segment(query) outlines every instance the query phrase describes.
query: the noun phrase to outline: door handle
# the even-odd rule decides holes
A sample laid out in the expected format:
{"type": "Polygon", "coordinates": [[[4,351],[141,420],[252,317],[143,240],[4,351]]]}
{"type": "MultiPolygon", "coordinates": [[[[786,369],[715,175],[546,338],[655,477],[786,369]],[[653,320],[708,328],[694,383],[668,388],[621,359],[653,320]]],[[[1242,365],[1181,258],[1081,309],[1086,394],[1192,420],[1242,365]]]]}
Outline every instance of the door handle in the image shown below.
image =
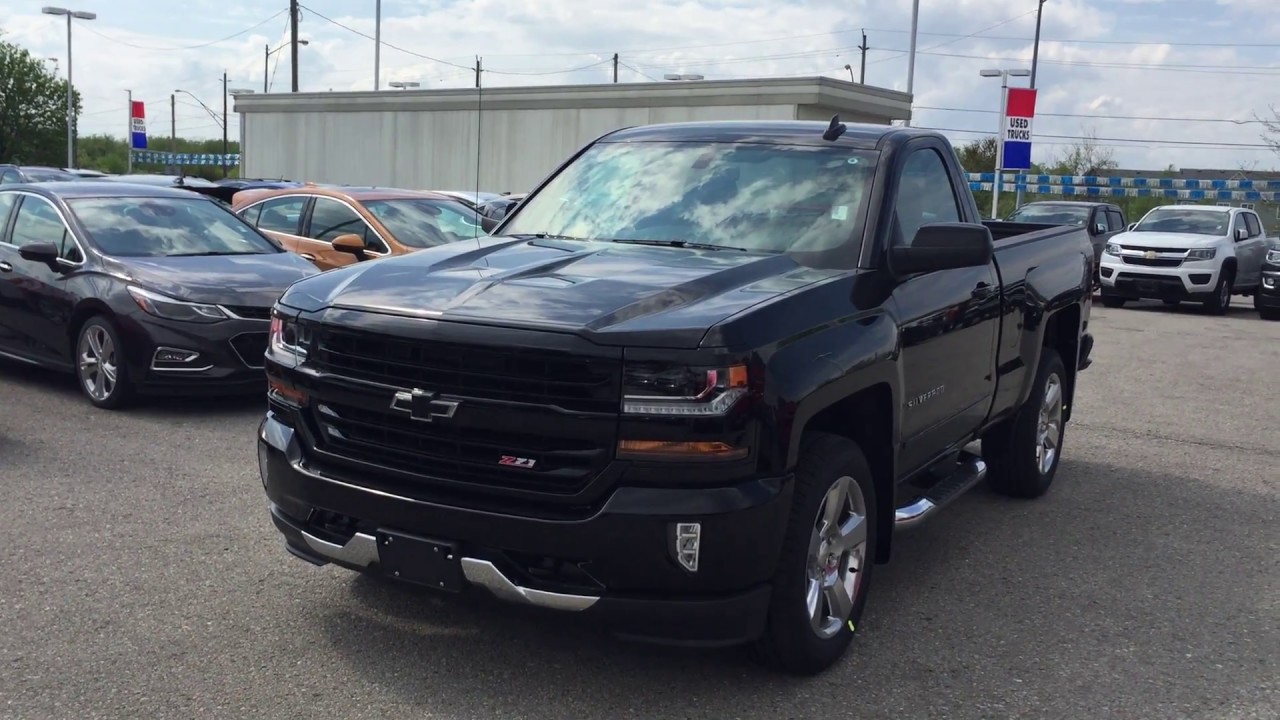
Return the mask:
{"type": "Polygon", "coordinates": [[[985,282],[979,282],[971,293],[971,298],[980,299],[990,296],[993,292],[992,286],[985,282]]]}
{"type": "Polygon", "coordinates": [[[301,257],[307,260],[312,261],[316,260],[316,258],[313,254],[307,253],[300,253],[301,257]]]}
{"type": "Polygon", "coordinates": [[[13,270],[13,266],[9,262],[0,261],[0,272],[10,272],[13,270]]]}

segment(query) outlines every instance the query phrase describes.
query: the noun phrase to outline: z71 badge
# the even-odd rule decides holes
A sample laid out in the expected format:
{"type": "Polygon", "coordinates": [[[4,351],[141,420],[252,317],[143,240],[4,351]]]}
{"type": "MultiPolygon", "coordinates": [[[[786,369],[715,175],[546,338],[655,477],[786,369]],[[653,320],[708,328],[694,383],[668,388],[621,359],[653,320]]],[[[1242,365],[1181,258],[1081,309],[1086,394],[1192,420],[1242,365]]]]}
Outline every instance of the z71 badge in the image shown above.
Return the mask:
{"type": "Polygon", "coordinates": [[[498,464],[508,466],[531,469],[535,466],[537,460],[530,458],[524,458],[504,455],[500,457],[498,464]]]}

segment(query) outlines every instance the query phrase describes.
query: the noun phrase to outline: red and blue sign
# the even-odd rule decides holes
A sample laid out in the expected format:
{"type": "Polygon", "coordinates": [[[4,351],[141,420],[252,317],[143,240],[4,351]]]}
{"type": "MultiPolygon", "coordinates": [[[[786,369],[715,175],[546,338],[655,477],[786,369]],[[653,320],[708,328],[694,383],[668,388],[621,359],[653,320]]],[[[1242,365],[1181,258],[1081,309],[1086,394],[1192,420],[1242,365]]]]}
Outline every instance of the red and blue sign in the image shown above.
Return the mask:
{"type": "Polygon", "coordinates": [[[131,148],[135,150],[145,150],[147,147],[147,139],[145,123],[145,116],[144,103],[141,101],[131,101],[130,126],[131,148]]]}
{"type": "Polygon", "coordinates": [[[1010,88],[1007,90],[1003,136],[1002,169],[1031,169],[1032,127],[1035,113],[1036,89],[1010,88]]]}

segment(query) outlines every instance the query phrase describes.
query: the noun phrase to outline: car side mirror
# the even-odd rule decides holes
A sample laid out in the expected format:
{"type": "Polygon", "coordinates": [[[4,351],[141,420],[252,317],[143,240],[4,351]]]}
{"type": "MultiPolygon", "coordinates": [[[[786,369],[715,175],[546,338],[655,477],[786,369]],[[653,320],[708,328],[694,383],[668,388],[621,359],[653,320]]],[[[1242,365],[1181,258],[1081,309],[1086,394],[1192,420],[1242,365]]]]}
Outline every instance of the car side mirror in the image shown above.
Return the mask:
{"type": "Polygon", "coordinates": [[[481,215],[479,218],[480,227],[487,233],[491,233],[498,225],[498,221],[489,217],[481,215]]]}
{"type": "Polygon", "coordinates": [[[962,223],[937,223],[920,226],[910,246],[893,247],[889,254],[889,265],[893,273],[900,277],[917,273],[924,273],[959,268],[984,266],[990,263],[994,252],[991,232],[985,225],[962,223]]]}
{"type": "Polygon", "coordinates": [[[25,245],[20,248],[19,253],[20,257],[28,261],[41,263],[47,265],[52,269],[57,270],[57,260],[60,254],[57,246],[50,242],[38,242],[25,245]]]}
{"type": "Polygon", "coordinates": [[[1108,228],[1106,224],[1102,223],[1096,223],[1094,226],[1094,234],[1104,234],[1108,232],[1108,228]]]}
{"type": "Polygon", "coordinates": [[[359,260],[363,260],[366,256],[364,240],[360,236],[353,234],[343,234],[333,239],[331,244],[336,251],[350,254],[355,256],[359,260]]]}
{"type": "Polygon", "coordinates": [[[1126,229],[1128,231],[1134,231],[1138,224],[1139,223],[1135,222],[1129,224],[1126,229]]]}
{"type": "Polygon", "coordinates": [[[1245,228],[1237,228],[1235,232],[1235,238],[1238,242],[1244,240],[1248,238],[1248,230],[1245,228]]]}

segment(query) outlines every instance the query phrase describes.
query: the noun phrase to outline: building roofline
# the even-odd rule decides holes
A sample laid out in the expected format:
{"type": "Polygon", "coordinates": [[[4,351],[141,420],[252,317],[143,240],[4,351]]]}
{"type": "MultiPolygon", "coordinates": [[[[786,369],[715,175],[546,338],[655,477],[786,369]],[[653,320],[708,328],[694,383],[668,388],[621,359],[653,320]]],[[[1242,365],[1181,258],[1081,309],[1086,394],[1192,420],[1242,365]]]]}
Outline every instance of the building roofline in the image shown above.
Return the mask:
{"type": "Polygon", "coordinates": [[[793,78],[759,78],[739,80],[584,84],[573,85],[470,88],[254,94],[239,94],[233,99],[236,113],[372,112],[473,110],[479,106],[486,110],[713,106],[736,105],[787,105],[818,106],[840,112],[877,115],[896,120],[910,117],[911,97],[907,93],[820,76],[793,78]]]}

